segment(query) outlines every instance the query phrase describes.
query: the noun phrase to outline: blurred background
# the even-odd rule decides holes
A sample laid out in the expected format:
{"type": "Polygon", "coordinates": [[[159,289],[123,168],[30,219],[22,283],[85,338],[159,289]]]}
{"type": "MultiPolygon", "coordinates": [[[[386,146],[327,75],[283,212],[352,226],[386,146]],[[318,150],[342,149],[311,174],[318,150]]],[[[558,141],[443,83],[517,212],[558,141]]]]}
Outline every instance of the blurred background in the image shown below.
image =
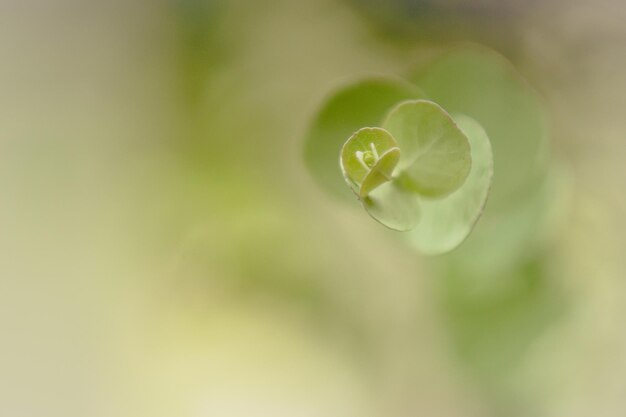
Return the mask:
{"type": "MultiPolygon", "coordinates": [[[[65,0],[0,0],[0,415],[13,417],[74,416],[224,416],[373,417],[435,416],[500,417],[623,416],[626,405],[626,255],[626,141],[626,6],[620,0],[474,0],[113,0],[105,2],[65,0]],[[449,47],[466,42],[480,43],[504,54],[541,97],[550,129],[550,169],[558,173],[538,198],[520,195],[520,211],[501,227],[489,222],[489,205],[472,238],[449,256],[425,259],[358,209],[333,200],[314,183],[302,160],[303,136],[320,103],[335,87],[355,77],[375,73],[404,76],[449,47]]],[[[496,177],[507,169],[496,157],[496,177]]]]}

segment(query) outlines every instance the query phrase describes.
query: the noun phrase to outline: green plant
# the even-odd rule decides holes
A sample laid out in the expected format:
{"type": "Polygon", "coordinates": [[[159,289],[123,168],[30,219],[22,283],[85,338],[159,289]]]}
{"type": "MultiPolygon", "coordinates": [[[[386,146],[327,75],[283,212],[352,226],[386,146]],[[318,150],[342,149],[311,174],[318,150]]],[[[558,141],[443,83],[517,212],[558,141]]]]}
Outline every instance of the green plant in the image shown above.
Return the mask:
{"type": "Polygon", "coordinates": [[[441,254],[453,250],[468,237],[483,212],[489,194],[488,224],[466,251],[470,261],[476,254],[474,249],[489,246],[493,248],[527,245],[516,230],[532,231],[542,216],[529,215],[527,224],[520,226],[518,213],[545,180],[548,173],[547,133],[545,118],[538,97],[503,57],[485,48],[472,45],[454,49],[408,77],[413,83],[398,79],[378,77],[358,81],[335,91],[323,105],[314,119],[305,142],[305,159],[309,169],[320,185],[331,194],[343,199],[355,196],[370,216],[391,229],[408,232],[404,235],[413,247],[425,254],[441,254]],[[492,186],[495,153],[498,172],[492,186]],[[490,232],[495,226],[500,231],[495,235],[490,232]]]}
{"type": "Polygon", "coordinates": [[[413,231],[414,242],[422,252],[432,254],[444,253],[454,248],[466,238],[481,213],[487,198],[493,171],[491,147],[486,134],[477,122],[461,114],[452,116],[436,103],[425,99],[425,95],[415,86],[401,80],[374,78],[357,82],[336,92],[324,105],[315,120],[305,144],[305,157],[311,171],[323,187],[333,194],[344,197],[352,191],[369,215],[382,224],[397,231],[413,231]]]}

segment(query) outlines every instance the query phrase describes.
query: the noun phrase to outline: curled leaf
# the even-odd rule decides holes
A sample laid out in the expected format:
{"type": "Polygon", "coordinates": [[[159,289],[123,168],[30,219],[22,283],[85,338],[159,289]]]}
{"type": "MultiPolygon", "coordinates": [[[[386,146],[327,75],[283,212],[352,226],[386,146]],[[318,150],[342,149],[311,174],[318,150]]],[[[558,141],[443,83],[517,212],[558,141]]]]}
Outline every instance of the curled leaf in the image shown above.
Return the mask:
{"type": "Polygon", "coordinates": [[[394,138],[386,130],[379,128],[362,128],[351,136],[341,149],[340,164],[343,175],[347,183],[360,198],[364,197],[371,191],[380,185],[392,179],[393,171],[400,158],[400,151],[394,138]]]}

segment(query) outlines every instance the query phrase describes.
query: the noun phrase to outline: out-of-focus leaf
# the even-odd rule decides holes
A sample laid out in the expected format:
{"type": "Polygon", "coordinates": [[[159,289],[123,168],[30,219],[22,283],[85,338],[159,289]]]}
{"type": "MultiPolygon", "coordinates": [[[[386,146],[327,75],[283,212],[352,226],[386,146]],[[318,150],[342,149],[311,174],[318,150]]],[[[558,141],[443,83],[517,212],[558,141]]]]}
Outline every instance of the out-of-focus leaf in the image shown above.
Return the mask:
{"type": "Polygon", "coordinates": [[[457,190],[445,198],[437,200],[422,198],[420,202],[420,221],[408,236],[412,245],[422,253],[432,255],[448,252],[462,243],[472,230],[483,210],[490,189],[493,173],[493,157],[490,142],[485,132],[477,122],[467,116],[455,115],[454,119],[470,140],[472,164],[471,170],[464,184],[457,190]]]}
{"type": "Polygon", "coordinates": [[[396,141],[386,130],[379,128],[362,128],[349,138],[342,148],[340,159],[341,170],[347,183],[360,198],[364,197],[371,191],[383,183],[391,180],[394,169],[400,158],[400,152],[396,141]]]}
{"type": "Polygon", "coordinates": [[[488,49],[476,46],[470,46],[453,50],[421,70],[413,79],[423,88],[430,98],[452,113],[466,114],[480,123],[487,133],[492,144],[497,174],[494,179],[490,200],[490,210],[498,210],[502,207],[510,207],[511,197],[535,177],[543,174],[546,164],[547,143],[546,120],[539,98],[504,57],[488,49]]]}
{"type": "Polygon", "coordinates": [[[469,173],[472,162],[470,152],[470,147],[468,139],[455,123],[448,113],[435,103],[424,100],[404,101],[392,109],[382,125],[398,142],[402,153],[398,168],[403,186],[423,195],[431,197],[442,197],[458,189],[465,181],[469,173]]]}
{"type": "Polygon", "coordinates": [[[342,147],[348,137],[361,128],[380,126],[384,117],[391,107],[397,103],[409,99],[417,99],[425,96],[420,89],[410,83],[399,80],[383,78],[370,78],[351,84],[336,91],[323,105],[314,120],[305,141],[304,150],[305,161],[311,173],[322,187],[332,194],[337,196],[352,197],[349,189],[345,184],[337,161],[342,147]]]}

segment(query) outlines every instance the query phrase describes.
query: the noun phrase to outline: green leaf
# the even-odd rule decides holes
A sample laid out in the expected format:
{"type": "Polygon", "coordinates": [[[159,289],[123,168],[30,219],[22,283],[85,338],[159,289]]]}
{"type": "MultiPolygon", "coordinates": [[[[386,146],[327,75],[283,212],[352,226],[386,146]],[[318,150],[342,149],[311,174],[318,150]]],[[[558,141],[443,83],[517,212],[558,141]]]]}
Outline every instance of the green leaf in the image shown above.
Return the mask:
{"type": "Polygon", "coordinates": [[[392,109],[382,126],[398,141],[402,156],[397,168],[400,172],[402,185],[407,188],[426,196],[433,197],[442,197],[458,189],[465,181],[470,171],[471,165],[470,145],[465,135],[458,127],[447,112],[435,103],[424,100],[404,101],[392,109]]]}
{"type": "Polygon", "coordinates": [[[420,199],[421,220],[410,233],[409,238],[412,245],[421,252],[428,255],[442,254],[453,249],[463,242],[470,233],[481,214],[485,205],[491,184],[493,173],[493,156],[489,139],[481,126],[474,120],[466,116],[459,115],[454,118],[469,140],[471,148],[472,168],[464,184],[454,192],[443,199],[436,200],[424,198],[420,199]]]}
{"type": "Polygon", "coordinates": [[[400,152],[396,141],[386,130],[379,128],[362,128],[349,138],[342,148],[340,162],[342,172],[347,183],[360,198],[364,197],[371,191],[383,183],[391,180],[394,169],[400,158],[400,152]]]}
{"type": "Polygon", "coordinates": [[[493,147],[498,172],[494,180],[490,198],[490,211],[497,211],[514,207],[516,195],[538,176],[544,175],[547,167],[547,137],[546,118],[539,97],[534,91],[517,73],[515,69],[504,57],[489,49],[477,46],[468,46],[448,52],[420,71],[413,79],[427,93],[429,97],[450,112],[464,114],[474,119],[482,125],[489,137],[493,147]]]}
{"type": "Polygon", "coordinates": [[[391,181],[385,183],[371,192],[369,195],[361,200],[363,206],[370,216],[388,228],[398,231],[407,231],[413,229],[417,224],[420,218],[420,212],[418,196],[414,193],[401,186],[397,181],[391,181]]]}
{"type": "Polygon", "coordinates": [[[312,123],[304,145],[304,153],[305,161],[310,171],[319,184],[331,194],[350,198],[351,194],[343,179],[342,174],[337,163],[337,159],[345,140],[362,127],[371,126],[380,126],[385,115],[392,106],[403,100],[421,98],[425,95],[415,86],[405,81],[383,78],[370,78],[353,83],[337,90],[322,106],[312,123]]]}

